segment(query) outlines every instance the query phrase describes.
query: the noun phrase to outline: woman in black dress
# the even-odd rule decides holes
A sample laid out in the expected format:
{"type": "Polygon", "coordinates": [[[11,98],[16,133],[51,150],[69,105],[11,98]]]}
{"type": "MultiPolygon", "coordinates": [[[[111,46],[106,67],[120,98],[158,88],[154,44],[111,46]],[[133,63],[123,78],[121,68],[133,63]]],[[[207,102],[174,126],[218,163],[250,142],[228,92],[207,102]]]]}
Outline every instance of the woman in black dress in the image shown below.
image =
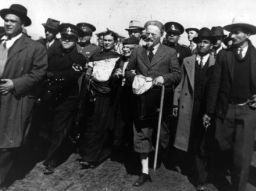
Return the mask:
{"type": "Polygon", "coordinates": [[[120,55],[114,51],[115,44],[117,40],[117,34],[110,30],[104,33],[103,50],[99,53],[93,56],[87,70],[86,75],[88,89],[87,94],[85,97],[84,106],[84,115],[83,119],[81,123],[84,130],[80,142],[79,151],[82,158],[80,162],[82,168],[92,168],[98,165],[110,156],[111,152],[111,137],[113,128],[114,118],[114,106],[113,85],[111,76],[116,65],[116,61],[119,59],[120,55]]]}

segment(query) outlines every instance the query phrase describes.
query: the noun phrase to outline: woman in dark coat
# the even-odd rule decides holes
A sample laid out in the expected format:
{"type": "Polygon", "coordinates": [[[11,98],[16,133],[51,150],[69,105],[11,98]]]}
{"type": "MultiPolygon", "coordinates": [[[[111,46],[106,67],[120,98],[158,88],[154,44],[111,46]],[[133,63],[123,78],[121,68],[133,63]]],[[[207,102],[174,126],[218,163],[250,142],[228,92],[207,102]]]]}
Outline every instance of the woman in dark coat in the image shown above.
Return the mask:
{"type": "Polygon", "coordinates": [[[110,139],[111,131],[113,128],[114,116],[113,109],[115,100],[114,99],[112,88],[111,77],[114,69],[116,65],[116,61],[119,59],[120,55],[114,51],[115,43],[117,39],[117,34],[112,31],[107,31],[104,35],[104,42],[103,49],[99,54],[94,55],[89,63],[89,67],[86,73],[87,82],[88,88],[87,95],[85,99],[85,116],[81,122],[84,131],[81,138],[80,145],[80,154],[82,158],[80,162],[82,168],[92,168],[104,161],[107,157],[108,158],[111,152],[111,143],[110,139]]]}
{"type": "Polygon", "coordinates": [[[77,52],[76,45],[75,47],[78,37],[78,30],[76,26],[68,23],[65,23],[60,26],[60,35],[61,33],[60,46],[55,49],[50,60],[47,75],[47,88],[45,93],[43,97],[43,100],[48,107],[51,108],[51,113],[45,115],[51,115],[52,119],[51,124],[52,135],[50,148],[49,148],[45,162],[44,161],[45,169],[44,174],[50,174],[54,172],[54,168],[66,159],[72,151],[72,145],[68,135],[71,128],[74,124],[78,103],[78,93],[79,89],[78,84],[78,79],[81,74],[81,69],[86,62],[85,58],[77,52]]]}

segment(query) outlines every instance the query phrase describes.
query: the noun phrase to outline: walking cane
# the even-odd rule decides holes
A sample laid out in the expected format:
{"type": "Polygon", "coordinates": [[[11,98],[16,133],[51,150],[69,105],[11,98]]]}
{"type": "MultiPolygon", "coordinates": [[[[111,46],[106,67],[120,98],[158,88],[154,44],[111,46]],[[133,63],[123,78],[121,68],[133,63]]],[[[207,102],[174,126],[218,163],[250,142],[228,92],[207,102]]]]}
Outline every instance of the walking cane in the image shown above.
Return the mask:
{"type": "Polygon", "coordinates": [[[163,109],[164,96],[165,92],[165,87],[166,86],[162,85],[161,94],[160,104],[160,108],[158,120],[157,136],[156,143],[155,153],[154,160],[154,167],[153,165],[154,171],[156,170],[157,162],[158,153],[159,145],[160,134],[161,128],[162,115],[163,109]]]}

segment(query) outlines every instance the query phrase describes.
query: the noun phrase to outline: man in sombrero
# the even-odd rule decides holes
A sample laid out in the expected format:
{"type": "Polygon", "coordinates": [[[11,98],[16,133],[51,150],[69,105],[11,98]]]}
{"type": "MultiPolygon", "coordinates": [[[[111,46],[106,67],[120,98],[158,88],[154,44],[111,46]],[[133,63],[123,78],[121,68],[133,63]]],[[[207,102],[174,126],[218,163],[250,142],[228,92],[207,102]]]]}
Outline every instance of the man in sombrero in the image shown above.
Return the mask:
{"type": "Polygon", "coordinates": [[[224,153],[229,153],[227,161],[230,167],[232,187],[236,191],[242,191],[246,190],[246,184],[248,179],[249,167],[252,155],[256,120],[256,50],[249,39],[250,36],[256,34],[256,26],[249,24],[245,17],[235,18],[232,24],[224,26],[224,29],[230,32],[233,44],[232,48],[221,54],[217,60],[214,76],[209,86],[209,94],[207,103],[206,114],[203,118],[204,123],[206,127],[215,114],[216,118],[216,128],[215,137],[221,150],[219,166],[224,162],[224,153]]]}

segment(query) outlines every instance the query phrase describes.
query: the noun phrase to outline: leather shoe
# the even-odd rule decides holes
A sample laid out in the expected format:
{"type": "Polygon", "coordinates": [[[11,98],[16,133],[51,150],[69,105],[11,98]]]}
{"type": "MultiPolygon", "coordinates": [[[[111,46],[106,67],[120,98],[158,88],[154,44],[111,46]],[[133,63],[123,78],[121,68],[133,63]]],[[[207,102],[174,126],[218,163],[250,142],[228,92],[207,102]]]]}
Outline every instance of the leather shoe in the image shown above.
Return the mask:
{"type": "Polygon", "coordinates": [[[84,161],[79,161],[79,163],[81,167],[81,169],[92,169],[96,168],[96,165],[92,163],[84,161]]]}
{"type": "Polygon", "coordinates": [[[196,188],[197,191],[205,191],[206,190],[206,186],[204,185],[198,185],[196,188]]]}
{"type": "Polygon", "coordinates": [[[133,185],[134,186],[138,187],[142,186],[145,182],[152,182],[152,180],[149,174],[142,173],[139,177],[135,182],[133,185]]]}

